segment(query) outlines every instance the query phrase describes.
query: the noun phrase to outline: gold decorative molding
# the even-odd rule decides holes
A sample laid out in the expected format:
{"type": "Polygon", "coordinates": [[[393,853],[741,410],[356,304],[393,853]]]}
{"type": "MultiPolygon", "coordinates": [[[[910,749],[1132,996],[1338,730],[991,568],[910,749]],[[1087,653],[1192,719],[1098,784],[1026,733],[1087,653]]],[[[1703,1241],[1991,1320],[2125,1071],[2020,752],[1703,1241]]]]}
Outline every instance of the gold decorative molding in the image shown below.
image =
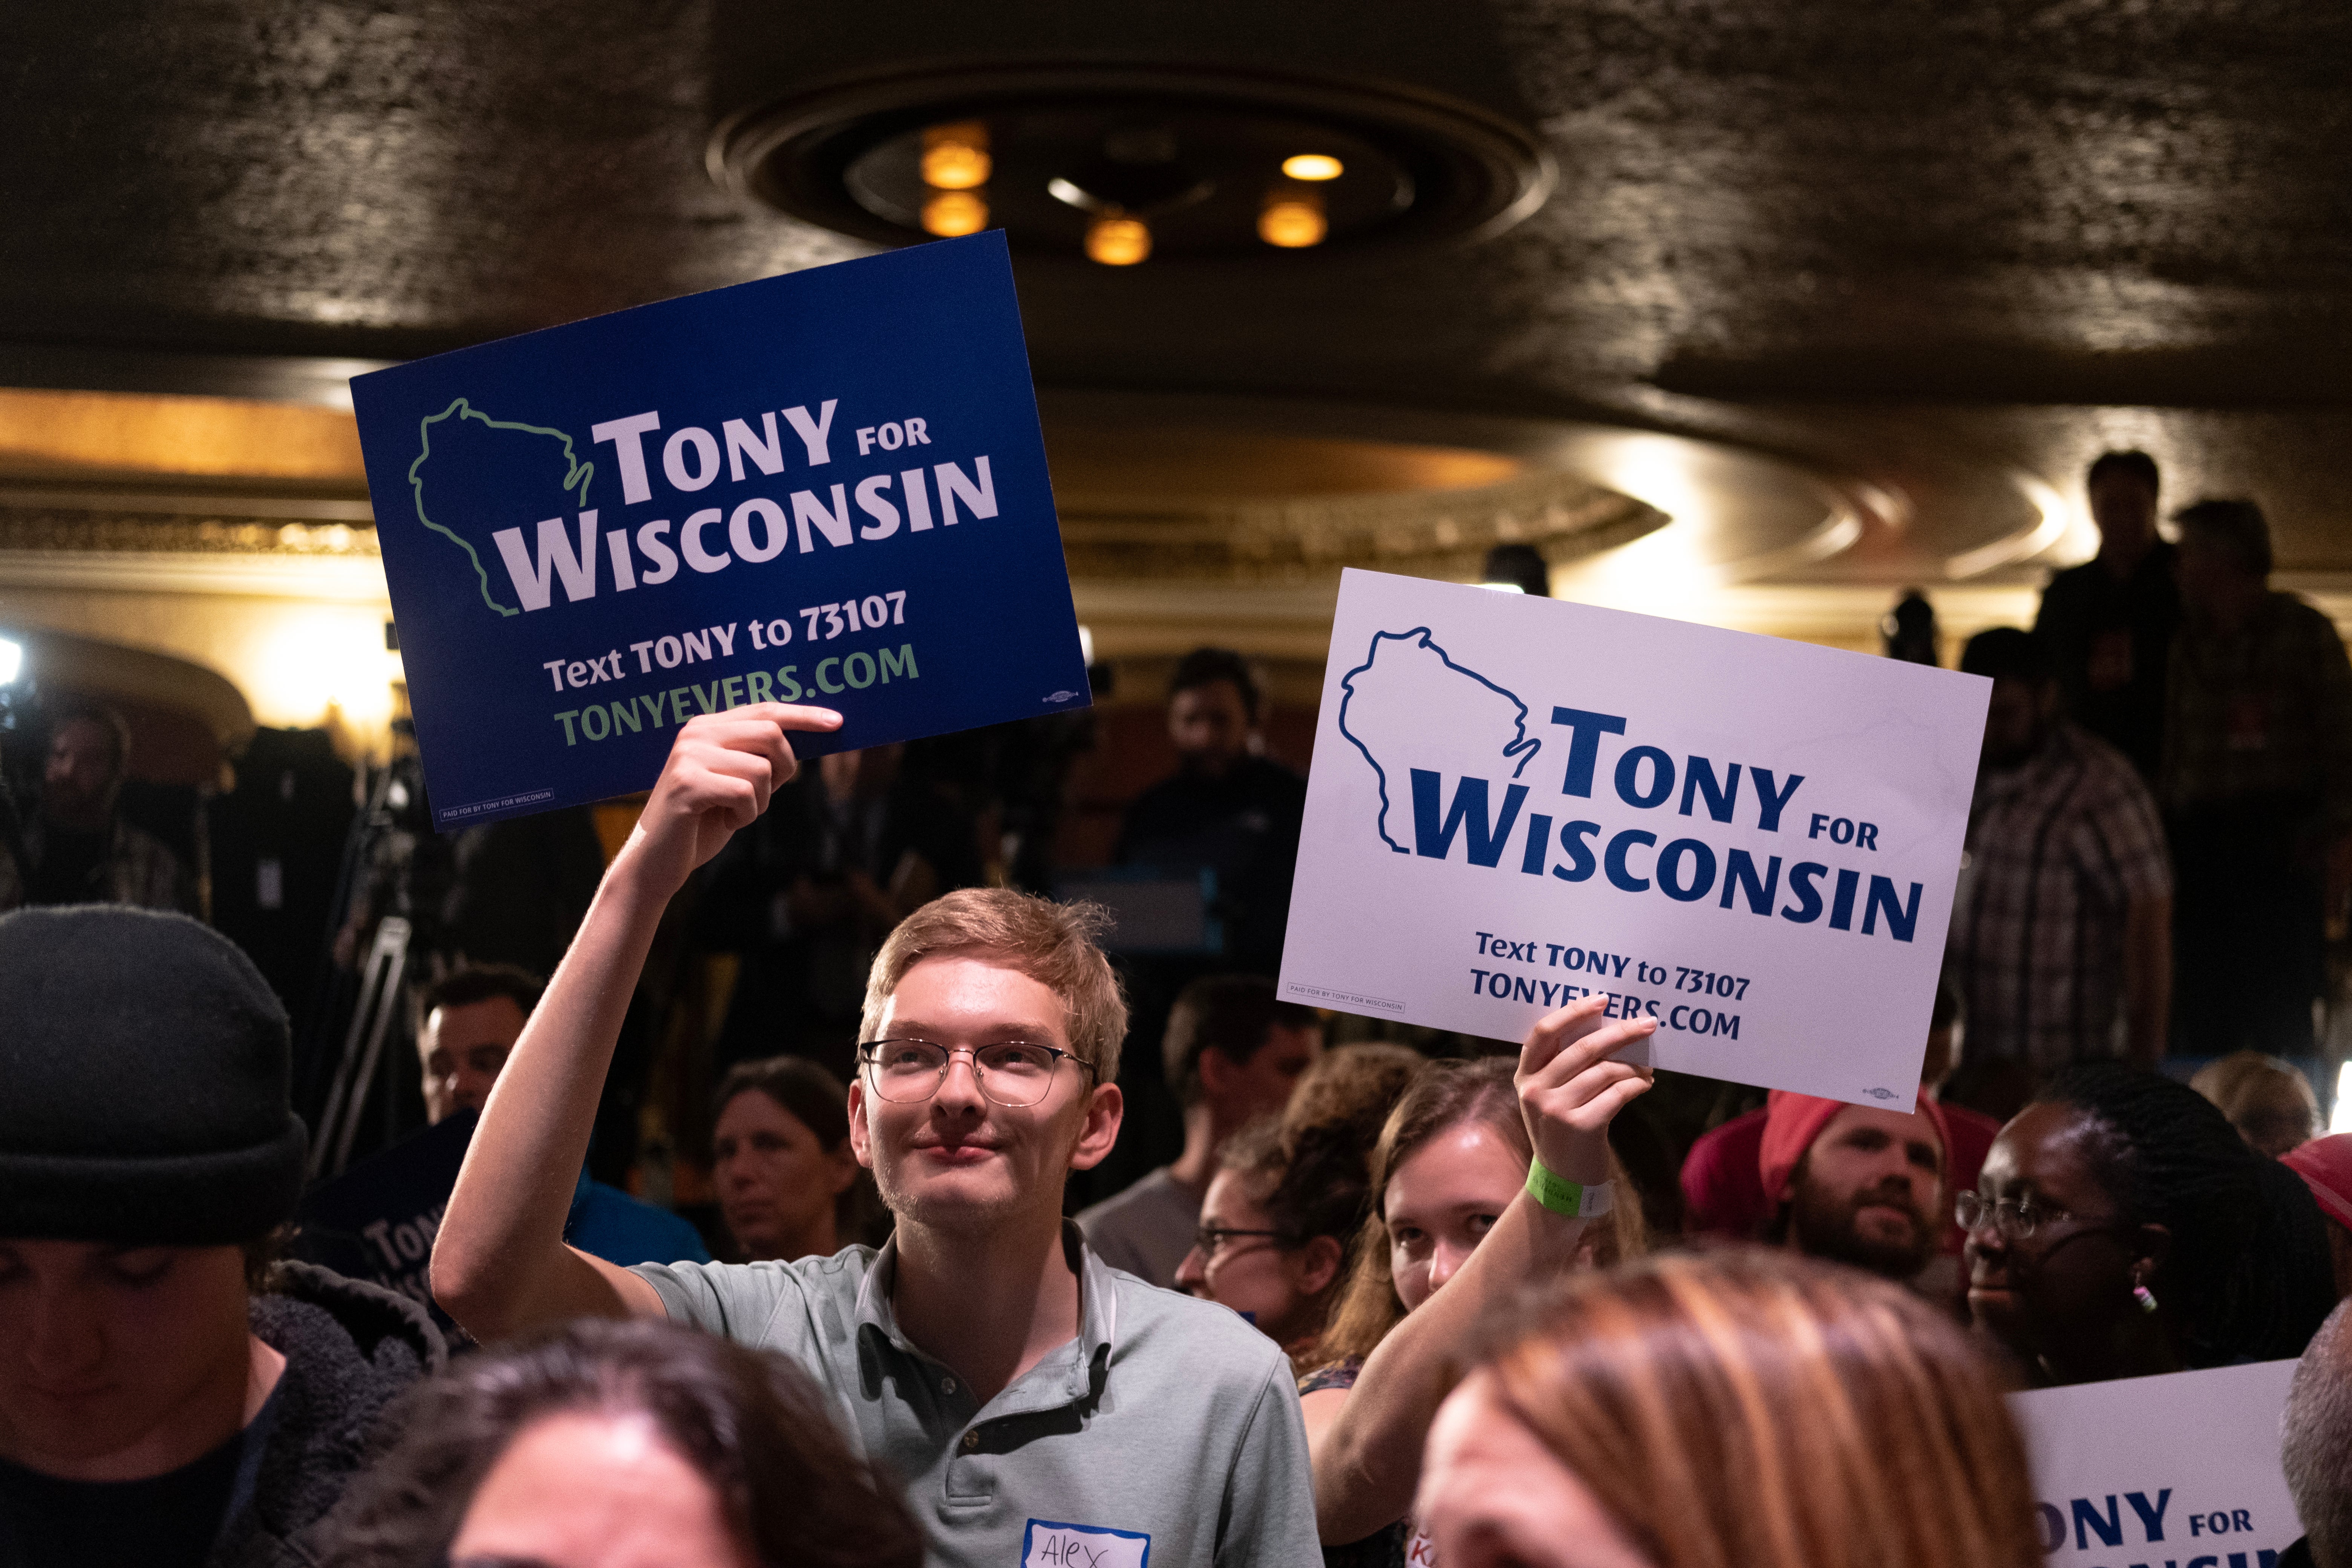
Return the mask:
{"type": "Polygon", "coordinates": [[[0,485],[0,587],[21,590],[242,596],[379,605],[387,595],[376,535],[366,502],[335,496],[226,493],[215,495],[116,487],[102,489],[0,485]]]}
{"type": "Polygon", "coordinates": [[[167,516],[23,509],[0,503],[0,552],[211,554],[376,557],[379,553],[373,528],[341,522],[301,522],[235,516],[167,516]]]}
{"type": "Polygon", "coordinates": [[[355,423],[348,411],[242,397],[0,388],[0,473],[117,471],[149,475],[210,476],[260,480],[363,483],[363,472],[355,423]]]}
{"type": "Polygon", "coordinates": [[[197,552],[154,551],[0,550],[0,589],[289,599],[325,604],[388,605],[388,591],[380,559],[375,554],[197,552]]]}
{"type": "Polygon", "coordinates": [[[1474,489],[1369,495],[1331,495],[1266,500],[1209,500],[1160,507],[1147,503],[1074,509],[1061,518],[1065,552],[1074,579],[1153,582],[1171,580],[1292,586],[1331,581],[1348,565],[1457,580],[1475,577],[1493,546],[1511,542],[1531,545],[1553,566],[1585,558],[1651,532],[1669,521],[1664,512],[1570,473],[1544,469],[1474,489]]]}
{"type": "Polygon", "coordinates": [[[267,489],[215,491],[132,485],[41,485],[0,481],[0,551],[327,555],[374,556],[378,552],[372,510],[364,500],[343,495],[275,493],[267,489]]]}
{"type": "MultiPolygon", "coordinates": [[[[1459,579],[1474,577],[1492,546],[1528,543],[1556,566],[1593,555],[1664,526],[1664,512],[1565,472],[1540,469],[1475,488],[1379,494],[1339,494],[1262,500],[1202,499],[1164,505],[1101,503],[1074,509],[1061,519],[1065,552],[1072,576],[1097,580],[1297,586],[1330,582],[1345,565],[1459,579]]],[[[197,558],[233,556],[259,563],[293,559],[363,562],[380,596],[379,542],[365,503],[338,497],[173,495],[0,486],[0,575],[28,586],[26,572],[61,586],[163,567],[198,577],[218,576],[192,567],[197,558]],[[149,567],[74,564],[96,557],[147,561],[149,567]]],[[[184,577],[185,591],[255,591],[226,587],[204,589],[184,577]]]]}

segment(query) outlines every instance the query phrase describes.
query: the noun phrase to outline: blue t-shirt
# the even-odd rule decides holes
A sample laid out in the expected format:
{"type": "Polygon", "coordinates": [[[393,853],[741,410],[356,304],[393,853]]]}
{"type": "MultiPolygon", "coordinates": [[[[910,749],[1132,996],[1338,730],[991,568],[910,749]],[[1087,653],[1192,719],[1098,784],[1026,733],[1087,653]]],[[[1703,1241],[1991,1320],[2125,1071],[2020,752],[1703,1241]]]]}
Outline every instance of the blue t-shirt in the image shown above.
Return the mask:
{"type": "Polygon", "coordinates": [[[643,1202],[608,1184],[592,1181],[583,1168],[567,1218],[563,1239],[572,1247],[617,1266],[688,1261],[708,1264],[713,1261],[696,1226],[677,1215],[643,1202]]]}

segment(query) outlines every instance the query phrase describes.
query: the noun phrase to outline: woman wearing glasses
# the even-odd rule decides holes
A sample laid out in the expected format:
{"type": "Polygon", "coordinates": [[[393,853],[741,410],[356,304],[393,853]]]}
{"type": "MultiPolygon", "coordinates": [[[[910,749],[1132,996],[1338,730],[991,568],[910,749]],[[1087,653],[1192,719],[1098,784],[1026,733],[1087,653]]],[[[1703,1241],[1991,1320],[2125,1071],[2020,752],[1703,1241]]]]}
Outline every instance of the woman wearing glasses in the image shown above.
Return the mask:
{"type": "Polygon", "coordinates": [[[1176,1288],[1237,1310],[1285,1350],[1296,1365],[1309,1363],[1345,1273],[1344,1266],[1361,1215],[1367,1184],[1365,1150],[1349,1145],[1343,1129],[1309,1128],[1291,1135],[1274,1119],[1255,1122],[1228,1142],[1204,1197],[1194,1245],[1177,1269],[1176,1288]]]}
{"type": "Polygon", "coordinates": [[[1236,1133],[1219,1152],[1219,1166],[1204,1195],[1194,1243],[1175,1275],[1176,1288],[1237,1310],[1286,1350],[1297,1370],[1310,1372],[1330,1359],[1319,1350],[1320,1336],[1348,1275],[1368,1201],[1372,1152],[1391,1107],[1428,1063],[1404,1046],[1364,1043],[1328,1050],[1300,1078],[1286,1109],[1236,1133]]]}
{"type": "Polygon", "coordinates": [[[2093,1063],[2063,1070],[1996,1138],[1974,1192],[1958,1195],[1955,1216],[1968,1233],[1969,1305],[1974,1324],[2011,1349],[2038,1382],[2064,1385],[2298,1355],[2334,1304],[2325,1225],[2308,1193],[2292,1173],[2251,1151],[2217,1109],[2182,1083],[2115,1063],[2093,1063]]]}

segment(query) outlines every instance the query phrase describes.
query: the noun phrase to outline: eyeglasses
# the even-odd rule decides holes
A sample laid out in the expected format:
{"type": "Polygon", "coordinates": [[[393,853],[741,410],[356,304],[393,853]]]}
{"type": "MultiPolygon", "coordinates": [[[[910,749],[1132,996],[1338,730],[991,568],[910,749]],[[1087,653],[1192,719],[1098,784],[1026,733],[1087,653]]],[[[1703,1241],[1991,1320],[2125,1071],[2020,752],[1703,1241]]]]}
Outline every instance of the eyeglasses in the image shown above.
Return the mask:
{"type": "Polygon", "coordinates": [[[2017,1241],[2032,1237],[2041,1227],[2075,1217],[2068,1211],[2055,1206],[2037,1207],[2023,1200],[1989,1201],[1977,1192],[1962,1192],[1954,1198],[1954,1217],[1963,1231],[1973,1232],[1989,1222],[2004,1239],[2017,1241]]]}
{"type": "Polygon", "coordinates": [[[1009,1108],[1033,1107],[1045,1098],[1060,1063],[1066,1058],[1091,1073],[1093,1065],[1059,1047],[1017,1040],[951,1048],[924,1039],[877,1039],[860,1047],[860,1063],[866,1068],[876,1094],[894,1103],[919,1103],[931,1099],[944,1082],[954,1049],[970,1052],[979,1089],[990,1101],[1009,1108]]]}
{"type": "Polygon", "coordinates": [[[1292,1242],[1286,1232],[1272,1229],[1245,1229],[1202,1226],[1195,1230],[1194,1245],[1206,1260],[1213,1260],[1230,1241],[1239,1238],[1269,1238],[1286,1247],[1292,1242]]]}

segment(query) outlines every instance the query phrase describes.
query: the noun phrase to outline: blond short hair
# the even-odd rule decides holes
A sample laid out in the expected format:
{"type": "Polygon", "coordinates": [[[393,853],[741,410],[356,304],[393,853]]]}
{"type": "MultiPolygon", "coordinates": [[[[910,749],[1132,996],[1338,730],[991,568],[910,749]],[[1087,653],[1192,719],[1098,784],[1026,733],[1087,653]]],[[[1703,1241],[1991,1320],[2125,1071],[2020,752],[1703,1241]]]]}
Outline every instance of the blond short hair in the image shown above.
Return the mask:
{"type": "Polygon", "coordinates": [[[886,941],[870,969],[860,1028],[863,1038],[876,1038],[887,1001],[914,964],[931,957],[969,957],[1001,964],[1036,981],[1055,993],[1065,1007],[1065,1026],[1074,1054],[1095,1068],[1097,1084],[1116,1081],[1129,1010],[1118,981],[1097,939],[1111,924],[1108,910],[1092,903],[1058,903],[1008,889],[976,888],[953,890],[922,906],[900,922],[886,941]]]}

